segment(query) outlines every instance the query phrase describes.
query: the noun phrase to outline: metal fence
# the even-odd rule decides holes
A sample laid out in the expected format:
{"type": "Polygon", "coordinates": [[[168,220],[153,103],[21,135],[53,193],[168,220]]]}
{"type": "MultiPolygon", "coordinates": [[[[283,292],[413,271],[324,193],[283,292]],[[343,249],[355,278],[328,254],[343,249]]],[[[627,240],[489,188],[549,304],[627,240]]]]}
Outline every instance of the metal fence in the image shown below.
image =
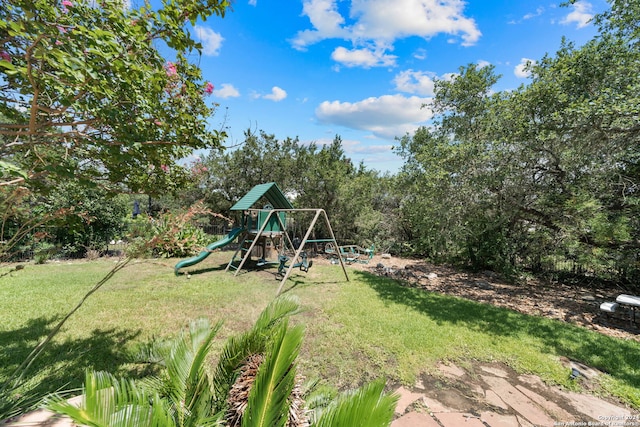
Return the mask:
{"type": "Polygon", "coordinates": [[[536,275],[556,277],[566,277],[571,276],[577,279],[581,279],[586,282],[597,281],[616,282],[617,284],[626,285],[631,288],[640,288],[640,264],[637,260],[621,259],[614,259],[595,261],[591,262],[578,260],[555,254],[549,254],[534,263],[522,264],[518,266],[518,268],[531,271],[536,275]]]}

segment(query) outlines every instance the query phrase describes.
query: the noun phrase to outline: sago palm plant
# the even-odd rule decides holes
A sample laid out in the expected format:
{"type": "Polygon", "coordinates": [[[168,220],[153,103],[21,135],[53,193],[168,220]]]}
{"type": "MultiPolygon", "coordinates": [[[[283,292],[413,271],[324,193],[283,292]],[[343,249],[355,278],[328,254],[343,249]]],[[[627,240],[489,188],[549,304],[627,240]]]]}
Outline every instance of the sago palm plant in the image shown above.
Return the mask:
{"type": "Polygon", "coordinates": [[[302,342],[303,330],[301,326],[289,327],[288,318],[299,311],[299,304],[294,297],[282,296],[270,303],[249,331],[228,340],[211,375],[206,368],[207,356],[221,324],[211,327],[208,321],[202,319],[192,323],[188,334],[184,333],[171,342],[156,342],[147,351],[147,356],[163,366],[159,376],[137,381],[118,379],[107,373],[87,372],[81,404],[75,407],[60,396],[51,396],[45,403],[49,409],[68,416],[78,424],[97,427],[144,426],[190,427],[201,426],[253,427],[362,426],[388,426],[392,418],[397,397],[384,394],[384,383],[379,381],[354,392],[344,394],[311,411],[306,409],[302,389],[302,379],[297,373],[296,362],[302,342]]]}

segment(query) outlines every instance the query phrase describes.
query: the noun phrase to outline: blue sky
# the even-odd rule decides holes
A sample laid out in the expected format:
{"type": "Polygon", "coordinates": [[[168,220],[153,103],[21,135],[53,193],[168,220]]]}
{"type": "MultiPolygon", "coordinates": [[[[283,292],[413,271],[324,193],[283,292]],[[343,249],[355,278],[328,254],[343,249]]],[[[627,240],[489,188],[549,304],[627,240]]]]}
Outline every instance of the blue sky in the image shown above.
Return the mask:
{"type": "Polygon", "coordinates": [[[597,32],[589,18],[608,7],[604,0],[582,0],[566,8],[552,2],[529,0],[326,0],[236,0],[224,18],[213,17],[189,30],[204,46],[200,64],[205,78],[215,85],[212,101],[220,104],[210,126],[217,128],[225,127],[229,135],[226,145],[232,146],[243,142],[245,130],[264,130],[280,139],[297,137],[304,143],[329,144],[337,134],[341,136],[346,154],[356,163],[363,162],[369,169],[396,172],[403,162],[391,152],[396,138],[428,123],[432,116],[429,108],[421,108],[433,95],[433,78],[447,78],[468,63],[493,64],[502,77],[496,89],[507,90],[528,82],[522,67],[527,60],[540,60],[546,53],[555,54],[563,36],[581,46],[597,32]]]}

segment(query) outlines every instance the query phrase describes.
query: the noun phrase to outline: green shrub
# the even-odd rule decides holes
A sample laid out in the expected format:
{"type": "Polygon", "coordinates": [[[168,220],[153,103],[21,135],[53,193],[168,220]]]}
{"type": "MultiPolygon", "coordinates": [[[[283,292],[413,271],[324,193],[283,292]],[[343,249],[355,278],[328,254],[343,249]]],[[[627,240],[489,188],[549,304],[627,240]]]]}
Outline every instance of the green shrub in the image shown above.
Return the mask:
{"type": "Polygon", "coordinates": [[[37,264],[43,264],[50,260],[55,252],[56,248],[54,244],[47,242],[39,242],[34,249],[34,262],[37,264]]]}
{"type": "Polygon", "coordinates": [[[198,202],[183,212],[170,212],[162,214],[158,218],[144,217],[132,222],[127,239],[130,243],[126,253],[131,256],[143,257],[147,256],[170,257],[183,257],[193,255],[204,248],[212,238],[202,230],[194,224],[197,218],[211,213],[202,202],[198,202]]]}

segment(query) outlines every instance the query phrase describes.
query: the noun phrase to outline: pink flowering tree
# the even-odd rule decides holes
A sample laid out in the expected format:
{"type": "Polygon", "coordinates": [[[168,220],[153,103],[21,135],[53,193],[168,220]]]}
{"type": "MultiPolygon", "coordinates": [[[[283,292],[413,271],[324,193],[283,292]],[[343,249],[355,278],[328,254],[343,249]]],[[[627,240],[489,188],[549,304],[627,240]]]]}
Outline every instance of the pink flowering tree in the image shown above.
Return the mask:
{"type": "MultiPolygon", "coordinates": [[[[135,9],[126,7],[124,1],[55,0],[51,1],[3,0],[0,9],[0,190],[14,187],[45,188],[71,177],[105,185],[123,185],[130,191],[150,191],[149,164],[165,175],[188,176],[175,162],[197,149],[220,147],[223,134],[207,125],[217,106],[206,98],[213,90],[213,84],[202,79],[201,71],[196,64],[200,46],[184,27],[214,15],[224,16],[230,2],[223,0],[163,0],[158,9],[145,6],[135,9]]],[[[165,182],[176,182],[173,176],[165,182]]]]}

